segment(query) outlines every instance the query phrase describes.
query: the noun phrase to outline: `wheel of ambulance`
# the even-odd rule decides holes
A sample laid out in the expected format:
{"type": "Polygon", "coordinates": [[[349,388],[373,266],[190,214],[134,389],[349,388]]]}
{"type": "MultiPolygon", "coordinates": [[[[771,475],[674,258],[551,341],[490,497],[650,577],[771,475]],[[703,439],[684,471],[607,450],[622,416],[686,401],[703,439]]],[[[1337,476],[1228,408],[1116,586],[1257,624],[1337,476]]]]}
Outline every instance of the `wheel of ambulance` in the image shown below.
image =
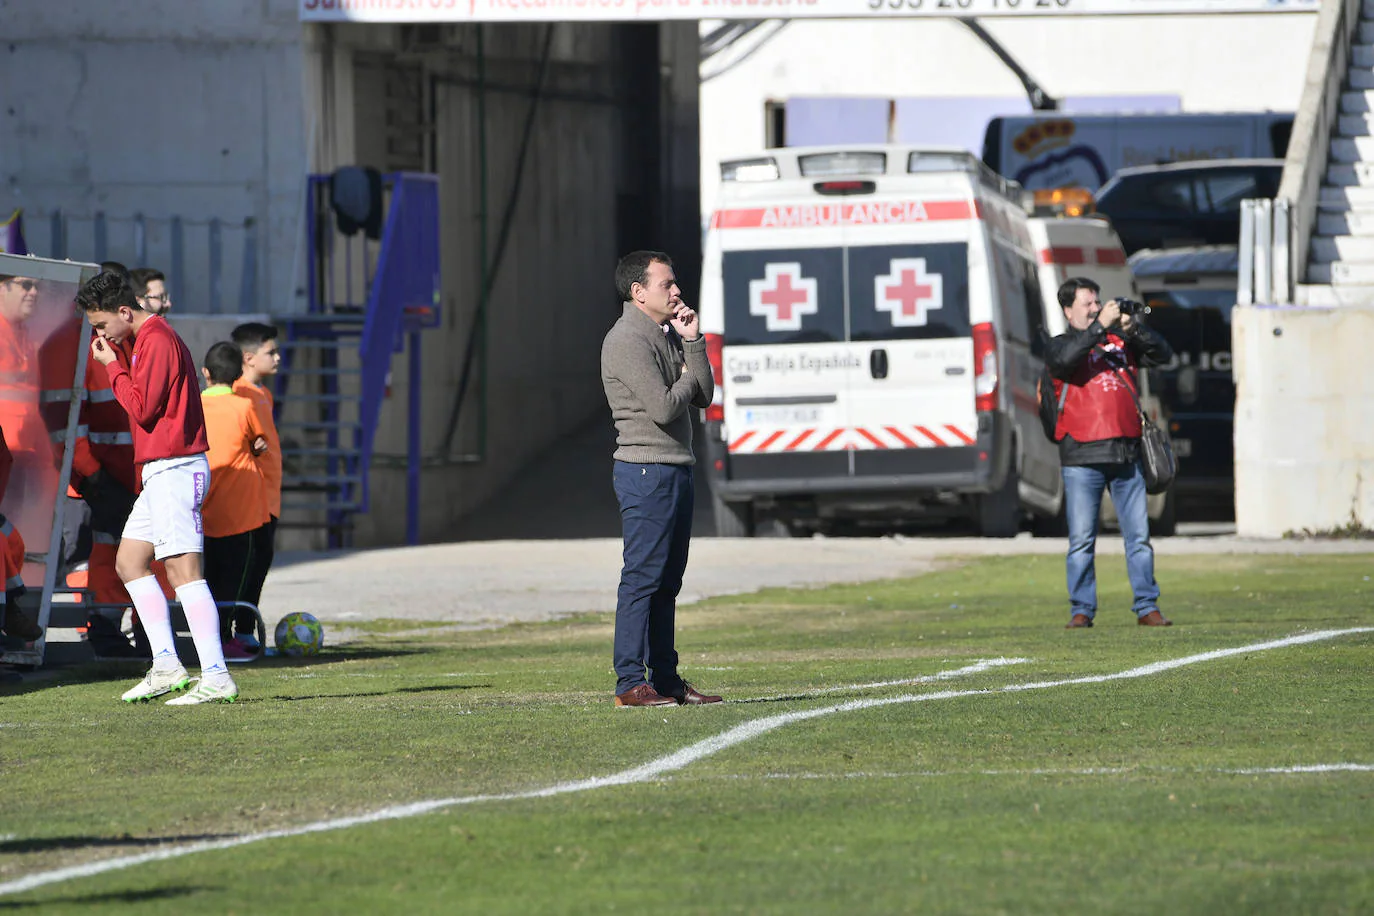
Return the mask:
{"type": "Polygon", "coordinates": [[[752,537],[754,534],[751,502],[732,503],[719,498],[713,491],[711,500],[714,515],[716,536],[734,538],[752,537]]]}
{"type": "Polygon", "coordinates": [[[1166,491],[1163,509],[1158,519],[1149,519],[1149,528],[1151,536],[1158,537],[1174,536],[1177,531],[1177,524],[1175,491],[1172,486],[1166,491]]]}
{"type": "Polygon", "coordinates": [[[979,533],[982,537],[1001,538],[1011,538],[1016,536],[1019,530],[1020,512],[1020,504],[1018,490],[1018,478],[1015,469],[1009,469],[1002,487],[993,492],[980,495],[977,499],[977,522],[979,533]]]}

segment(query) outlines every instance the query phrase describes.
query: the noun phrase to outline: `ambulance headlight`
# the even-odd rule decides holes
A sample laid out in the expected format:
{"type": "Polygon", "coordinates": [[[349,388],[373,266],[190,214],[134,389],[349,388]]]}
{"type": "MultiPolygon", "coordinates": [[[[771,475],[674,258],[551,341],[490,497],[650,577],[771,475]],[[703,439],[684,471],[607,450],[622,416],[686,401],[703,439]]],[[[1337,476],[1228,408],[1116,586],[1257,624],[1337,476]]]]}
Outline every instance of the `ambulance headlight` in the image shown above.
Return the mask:
{"type": "Polygon", "coordinates": [[[721,163],[721,171],[722,181],[731,182],[770,181],[779,179],[779,172],[776,160],[771,157],[758,158],[728,161],[721,163]]]}
{"type": "Polygon", "coordinates": [[[886,170],[886,154],[879,152],[836,152],[811,154],[799,157],[798,164],[802,177],[821,177],[867,175],[883,174],[886,170]]]}

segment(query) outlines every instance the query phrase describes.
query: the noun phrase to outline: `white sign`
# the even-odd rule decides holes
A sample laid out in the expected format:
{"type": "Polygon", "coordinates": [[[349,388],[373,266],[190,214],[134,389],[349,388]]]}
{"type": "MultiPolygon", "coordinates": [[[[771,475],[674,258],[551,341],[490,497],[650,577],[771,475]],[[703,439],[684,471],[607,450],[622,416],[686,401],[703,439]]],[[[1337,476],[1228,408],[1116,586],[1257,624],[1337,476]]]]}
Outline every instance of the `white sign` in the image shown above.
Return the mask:
{"type": "Polygon", "coordinates": [[[500,21],[602,21],[797,18],[1007,17],[1019,16],[1200,14],[1316,12],[1322,0],[299,0],[300,20],[310,22],[374,22],[378,23],[500,21]]]}

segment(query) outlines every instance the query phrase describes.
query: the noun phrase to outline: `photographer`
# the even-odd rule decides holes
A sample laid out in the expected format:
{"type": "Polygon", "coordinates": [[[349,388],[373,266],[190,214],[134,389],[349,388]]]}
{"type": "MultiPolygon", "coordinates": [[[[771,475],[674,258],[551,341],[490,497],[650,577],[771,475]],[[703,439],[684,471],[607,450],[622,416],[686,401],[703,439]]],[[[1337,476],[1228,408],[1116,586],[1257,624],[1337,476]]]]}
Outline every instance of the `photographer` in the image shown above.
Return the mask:
{"type": "Polygon", "coordinates": [[[1099,301],[1100,286],[1087,278],[1071,278],[1062,284],[1057,295],[1069,329],[1048,342],[1046,360],[1059,410],[1054,439],[1059,443],[1068,527],[1067,579],[1071,617],[1068,628],[1092,628],[1097,608],[1095,545],[1103,490],[1109,488],[1125,543],[1127,569],[1134,595],[1133,609],[1141,626],[1171,626],[1158,609],[1159,588],[1154,575],[1153,552],[1149,539],[1146,485],[1139,463],[1140,417],[1132,390],[1138,383],[1136,368],[1161,364],[1172,358],[1172,350],[1162,337],[1139,321],[1140,304],[1127,300],[1099,301]]]}

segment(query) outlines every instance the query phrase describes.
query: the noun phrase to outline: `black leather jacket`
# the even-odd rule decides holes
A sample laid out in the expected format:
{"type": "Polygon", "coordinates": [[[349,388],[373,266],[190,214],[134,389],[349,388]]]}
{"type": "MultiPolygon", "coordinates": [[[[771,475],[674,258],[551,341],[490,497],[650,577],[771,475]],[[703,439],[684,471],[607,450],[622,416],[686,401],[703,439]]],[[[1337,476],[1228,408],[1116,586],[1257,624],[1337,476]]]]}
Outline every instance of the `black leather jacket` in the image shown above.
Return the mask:
{"type": "MultiPolygon", "coordinates": [[[[1080,331],[1071,327],[1064,333],[1049,340],[1046,347],[1045,362],[1050,374],[1057,379],[1068,380],[1094,347],[1105,342],[1107,331],[1095,320],[1086,330],[1080,331]]],[[[1080,442],[1066,435],[1059,443],[1061,465],[1069,466],[1130,463],[1138,459],[1138,436],[1080,442]]],[[[1139,320],[1137,315],[1129,330],[1114,329],[1113,333],[1120,337],[1141,368],[1164,364],[1172,359],[1173,351],[1163,337],[1139,320]]]]}

